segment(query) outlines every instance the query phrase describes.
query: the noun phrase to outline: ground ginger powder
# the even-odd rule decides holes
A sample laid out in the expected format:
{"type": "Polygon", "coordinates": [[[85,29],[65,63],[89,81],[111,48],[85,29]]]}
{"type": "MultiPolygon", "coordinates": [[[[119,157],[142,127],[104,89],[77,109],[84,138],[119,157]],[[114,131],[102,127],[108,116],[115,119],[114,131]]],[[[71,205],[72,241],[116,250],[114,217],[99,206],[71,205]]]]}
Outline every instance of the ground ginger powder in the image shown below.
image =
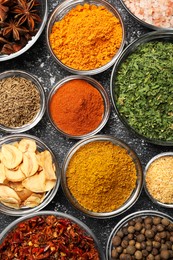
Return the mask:
{"type": "Polygon", "coordinates": [[[72,157],[69,163],[66,173],[67,181],[67,185],[70,191],[77,201],[85,208],[94,212],[110,212],[119,208],[130,196],[132,192],[136,186],[137,176],[135,164],[131,157],[125,149],[116,145],[111,142],[107,141],[95,141],[90,143],[89,143],[78,149],[76,153],[72,157]]]}
{"type": "Polygon", "coordinates": [[[74,8],[67,13],[60,21],[56,21],[53,26],[50,36],[50,44],[52,49],[54,53],[62,63],[74,69],[81,70],[90,70],[98,68],[104,65],[110,61],[117,52],[121,45],[123,34],[121,25],[120,20],[116,17],[109,11],[103,6],[98,6],[94,5],[84,4],[83,6],[79,5],[74,8]]]}

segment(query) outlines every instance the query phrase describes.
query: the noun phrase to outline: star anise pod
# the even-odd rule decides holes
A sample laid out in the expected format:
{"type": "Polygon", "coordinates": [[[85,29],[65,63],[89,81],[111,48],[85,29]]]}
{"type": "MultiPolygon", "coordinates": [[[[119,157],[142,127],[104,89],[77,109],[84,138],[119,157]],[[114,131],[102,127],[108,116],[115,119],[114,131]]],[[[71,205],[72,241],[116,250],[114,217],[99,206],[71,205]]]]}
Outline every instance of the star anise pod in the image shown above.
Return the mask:
{"type": "Polygon", "coordinates": [[[24,47],[20,44],[12,43],[6,43],[8,44],[4,44],[1,51],[1,54],[5,54],[9,55],[18,51],[24,47]]]}
{"type": "Polygon", "coordinates": [[[35,27],[35,23],[41,22],[41,19],[37,13],[36,14],[37,10],[33,8],[39,4],[34,0],[31,0],[27,2],[26,0],[17,0],[18,4],[12,9],[12,11],[15,15],[15,19],[19,19],[18,20],[20,24],[24,24],[26,21],[28,25],[30,30],[33,31],[35,27]]]}
{"type": "Polygon", "coordinates": [[[10,1],[8,0],[0,0],[0,21],[4,21],[7,17],[7,16],[9,9],[8,5],[10,1]]]}
{"type": "Polygon", "coordinates": [[[2,28],[2,32],[3,38],[4,36],[7,40],[11,35],[13,37],[14,41],[16,41],[20,40],[21,35],[26,34],[28,31],[25,27],[21,26],[21,24],[17,21],[11,19],[9,22],[0,23],[0,24],[3,29],[2,28]]]}

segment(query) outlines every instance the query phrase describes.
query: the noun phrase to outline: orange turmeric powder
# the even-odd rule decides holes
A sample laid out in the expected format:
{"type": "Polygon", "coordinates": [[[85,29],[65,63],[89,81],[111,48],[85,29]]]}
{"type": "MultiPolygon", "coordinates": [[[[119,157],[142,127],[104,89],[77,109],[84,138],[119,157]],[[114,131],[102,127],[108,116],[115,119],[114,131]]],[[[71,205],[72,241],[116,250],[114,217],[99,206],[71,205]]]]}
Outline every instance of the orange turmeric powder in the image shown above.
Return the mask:
{"type": "Polygon", "coordinates": [[[74,8],[69,11],[61,20],[54,23],[50,36],[50,44],[52,49],[54,53],[61,62],[71,68],[79,70],[88,70],[95,69],[101,67],[109,62],[114,56],[117,52],[121,45],[123,32],[122,31],[122,27],[119,19],[103,6],[98,6],[90,4],[85,4],[83,5],[78,5],[74,8]]]}
{"type": "Polygon", "coordinates": [[[136,187],[137,175],[135,164],[131,157],[125,149],[112,143],[108,141],[95,141],[86,144],[77,150],[75,154],[72,157],[68,165],[66,173],[68,187],[72,195],[73,195],[80,205],[89,210],[95,212],[110,212],[117,209],[126,202],[126,201],[130,196],[135,187],[136,187]]]}

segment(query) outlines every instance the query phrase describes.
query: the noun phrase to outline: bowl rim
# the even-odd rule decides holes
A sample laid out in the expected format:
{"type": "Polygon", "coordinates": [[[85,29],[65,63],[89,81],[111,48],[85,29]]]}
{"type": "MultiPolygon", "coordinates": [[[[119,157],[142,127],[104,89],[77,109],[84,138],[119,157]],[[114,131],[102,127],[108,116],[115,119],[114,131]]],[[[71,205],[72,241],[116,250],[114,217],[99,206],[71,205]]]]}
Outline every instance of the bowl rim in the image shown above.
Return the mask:
{"type": "Polygon", "coordinates": [[[1,62],[5,61],[10,60],[19,56],[31,48],[38,39],[42,33],[46,24],[48,16],[48,4],[47,0],[42,0],[40,2],[44,1],[45,7],[44,14],[41,24],[40,22],[40,26],[37,32],[27,44],[20,50],[16,52],[9,55],[0,55],[0,62],[1,62]]]}
{"type": "Polygon", "coordinates": [[[146,193],[153,203],[154,203],[162,207],[169,208],[173,208],[173,203],[163,203],[155,199],[150,193],[147,187],[146,178],[147,172],[151,164],[158,159],[162,157],[164,157],[171,156],[173,159],[173,152],[161,152],[150,159],[145,167],[144,172],[144,189],[146,193]]]}
{"type": "Polygon", "coordinates": [[[36,89],[38,90],[40,98],[40,108],[35,117],[31,122],[21,126],[17,127],[10,127],[0,124],[0,130],[1,130],[8,133],[21,133],[29,130],[38,124],[44,115],[46,108],[46,98],[45,91],[42,84],[41,83],[36,76],[28,72],[21,70],[17,70],[8,70],[1,73],[0,74],[0,81],[6,78],[15,77],[23,77],[29,80],[34,84],[36,89]]]}
{"type": "Polygon", "coordinates": [[[138,199],[142,191],[143,185],[143,172],[141,163],[139,158],[135,151],[127,144],[123,141],[117,138],[110,135],[97,135],[93,137],[89,137],[79,141],[70,149],[66,155],[62,164],[61,185],[64,193],[67,199],[71,204],[72,206],[84,214],[88,216],[93,218],[102,219],[111,218],[119,215],[123,213],[133,206],[138,199]],[[100,212],[93,212],[86,209],[81,205],[77,202],[77,201],[72,195],[68,188],[68,186],[66,182],[66,170],[70,161],[72,157],[78,149],[87,144],[91,142],[95,142],[96,141],[109,141],[113,143],[118,146],[119,146],[129,151],[129,154],[135,163],[137,176],[137,182],[136,187],[132,192],[130,196],[124,204],[119,208],[113,211],[109,212],[100,212]]]}
{"type": "Polygon", "coordinates": [[[74,74],[85,75],[93,75],[98,74],[106,70],[112,66],[115,62],[115,61],[122,51],[124,47],[125,43],[126,33],[124,22],[124,21],[121,14],[119,13],[118,8],[117,8],[105,0],[65,0],[60,4],[55,7],[48,20],[46,31],[46,42],[50,53],[54,59],[55,62],[63,68],[68,71],[74,74]],[[49,36],[53,25],[56,20],[55,15],[57,18],[57,13],[62,12],[67,8],[71,6],[73,7],[77,5],[77,4],[81,4],[90,3],[94,3],[96,2],[107,7],[107,9],[113,13],[114,14],[116,14],[116,16],[119,20],[121,24],[122,30],[122,40],[120,48],[118,50],[112,59],[106,64],[101,67],[95,69],[87,70],[80,70],[74,69],[66,65],[59,60],[54,53],[51,47],[50,41],[49,40],[49,36]]]}
{"type": "Polygon", "coordinates": [[[100,260],[105,260],[105,256],[100,243],[99,242],[97,238],[91,229],[84,223],[76,217],[73,216],[66,213],[61,212],[57,211],[53,211],[47,210],[49,211],[43,211],[35,212],[31,214],[28,214],[19,218],[15,220],[7,226],[5,228],[1,233],[0,236],[0,244],[5,239],[8,234],[9,233],[21,222],[25,221],[32,218],[36,216],[44,216],[53,215],[57,217],[58,218],[63,218],[71,220],[72,222],[77,224],[82,230],[91,237],[93,238],[94,244],[99,254],[100,258],[100,260]]]}
{"type": "Polygon", "coordinates": [[[51,148],[50,149],[48,145],[39,138],[35,136],[28,134],[10,134],[12,135],[5,136],[1,138],[0,139],[0,148],[1,150],[1,146],[6,143],[12,143],[16,141],[16,140],[20,140],[24,138],[29,139],[36,141],[37,146],[44,147],[44,151],[45,149],[49,151],[52,157],[52,159],[55,165],[56,171],[57,181],[56,179],[56,184],[54,187],[54,188],[47,192],[47,194],[44,199],[38,206],[31,208],[27,207],[22,209],[23,208],[18,209],[14,209],[4,205],[1,202],[0,205],[0,213],[12,216],[22,216],[31,213],[40,211],[42,209],[48,205],[52,200],[55,196],[60,186],[61,178],[61,171],[59,163],[56,157],[51,148]]]}
{"type": "Polygon", "coordinates": [[[106,247],[106,259],[108,260],[112,260],[111,255],[112,239],[116,232],[122,227],[130,220],[134,218],[139,217],[156,216],[164,218],[164,217],[167,218],[173,223],[173,218],[167,214],[163,212],[154,210],[140,210],[142,211],[137,211],[130,214],[126,216],[122,219],[115,225],[108,238],[107,244],[106,247]]]}
{"type": "Polygon", "coordinates": [[[110,103],[108,94],[104,87],[96,80],[88,76],[76,75],[72,75],[64,78],[57,82],[51,89],[48,95],[46,109],[49,120],[55,129],[63,135],[69,138],[74,139],[83,139],[94,135],[98,133],[106,124],[109,118],[110,114],[110,103]],[[86,134],[77,136],[78,135],[72,135],[67,133],[62,130],[56,125],[51,117],[51,114],[49,109],[50,105],[50,102],[52,97],[56,92],[59,88],[63,87],[63,85],[67,82],[78,79],[86,81],[94,88],[98,90],[102,97],[104,104],[104,110],[103,117],[98,127],[92,131],[86,134]]]}
{"type": "Polygon", "coordinates": [[[165,30],[161,30],[159,31],[149,32],[144,34],[130,43],[123,51],[119,56],[116,61],[114,65],[111,73],[110,84],[110,88],[111,100],[116,113],[118,117],[125,127],[129,130],[139,138],[140,138],[147,142],[158,145],[165,146],[173,146],[173,140],[171,141],[166,141],[154,139],[149,138],[139,133],[133,128],[129,125],[127,121],[120,113],[116,105],[116,103],[114,95],[114,91],[116,87],[115,80],[117,73],[118,69],[120,65],[128,55],[132,53],[137,49],[140,44],[146,43],[154,40],[165,39],[172,39],[173,41],[173,31],[165,30]]]}

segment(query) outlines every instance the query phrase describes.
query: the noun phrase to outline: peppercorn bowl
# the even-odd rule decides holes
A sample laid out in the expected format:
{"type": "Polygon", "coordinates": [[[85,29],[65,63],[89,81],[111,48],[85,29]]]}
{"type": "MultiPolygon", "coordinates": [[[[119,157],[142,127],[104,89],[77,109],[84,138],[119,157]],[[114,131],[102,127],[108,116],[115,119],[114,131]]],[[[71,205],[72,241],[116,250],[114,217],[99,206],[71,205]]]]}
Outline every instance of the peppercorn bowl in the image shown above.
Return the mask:
{"type": "Polygon", "coordinates": [[[103,135],[95,135],[97,136],[87,138],[78,142],[78,143],[73,146],[66,156],[63,163],[62,168],[61,185],[66,196],[70,203],[77,209],[88,216],[101,219],[114,217],[121,214],[131,207],[136,202],[140,195],[143,183],[143,176],[141,164],[135,152],[126,144],[122,141],[111,136],[103,135]]]}
{"type": "Polygon", "coordinates": [[[108,95],[105,89],[99,82],[92,78],[87,76],[77,75],[72,75],[67,77],[66,77],[54,85],[49,93],[47,100],[47,111],[48,117],[53,126],[62,134],[69,138],[76,139],[83,139],[94,135],[100,131],[104,127],[107,122],[109,118],[110,112],[110,104],[108,95]]]}
{"type": "Polygon", "coordinates": [[[0,183],[0,211],[1,213],[13,216],[20,216],[39,211],[47,205],[54,197],[59,187],[61,174],[58,162],[55,156],[49,147],[40,139],[34,136],[26,134],[15,134],[6,136],[0,139],[0,155],[1,161],[0,166],[1,170],[0,183]]]}
{"type": "Polygon", "coordinates": [[[48,49],[56,62],[65,69],[74,74],[87,75],[92,75],[100,73],[112,66],[124,47],[125,41],[125,33],[124,22],[116,8],[108,2],[104,0],[66,0],[55,8],[49,19],[46,32],[48,49]],[[101,10],[103,12],[109,12],[109,17],[101,15],[100,20],[98,20],[98,14],[96,14],[97,10],[101,10]],[[70,15],[67,19],[67,27],[66,24],[66,18],[74,9],[78,12],[76,16],[70,15]],[[114,19],[115,19],[114,26],[108,25],[108,21],[112,21],[114,19]],[[78,15],[85,15],[86,11],[90,13],[87,16],[82,18],[77,16],[78,15]],[[116,28],[116,36],[112,35],[108,35],[116,28]],[[62,28],[58,28],[56,33],[56,25],[63,23],[62,24],[62,28]],[[90,14],[93,19],[91,23],[89,20],[90,14]],[[80,11],[80,8],[85,8],[84,12],[80,11]],[[71,22],[74,17],[75,24],[75,25],[71,22]],[[88,23],[89,27],[84,28],[88,23]],[[105,30],[103,28],[106,21],[105,30]],[[91,33],[87,32],[91,29],[91,33]],[[107,47],[105,45],[108,40],[107,47]],[[100,41],[102,44],[98,45],[100,41]],[[57,43],[60,45],[56,47],[57,43]],[[84,29],[84,32],[80,31],[84,29]],[[91,8],[88,6],[92,5],[91,8]],[[99,31],[97,32],[97,27],[99,31]]]}
{"type": "Polygon", "coordinates": [[[172,113],[172,91],[173,87],[172,68],[172,59],[171,57],[173,49],[173,32],[165,31],[158,31],[145,34],[136,40],[129,44],[116,61],[112,71],[110,87],[112,101],[116,112],[119,118],[126,127],[141,139],[154,144],[166,146],[173,146],[172,113]]]}
{"type": "Polygon", "coordinates": [[[51,256],[56,259],[67,258],[72,258],[74,257],[78,259],[82,257],[85,258],[92,259],[105,260],[105,257],[102,248],[97,239],[89,227],[82,222],[76,218],[70,215],[64,213],[52,211],[41,211],[38,213],[34,213],[21,217],[14,221],[7,227],[4,230],[0,235],[0,255],[2,260],[8,254],[9,257],[9,250],[12,257],[15,251],[15,257],[21,256],[29,258],[32,257],[48,258],[51,256]],[[20,240],[18,235],[20,231],[20,240]]]}
{"type": "Polygon", "coordinates": [[[1,98],[0,115],[1,113],[0,122],[0,129],[5,132],[12,133],[19,133],[27,131],[35,126],[42,118],[45,112],[46,107],[45,102],[46,104],[45,93],[44,88],[35,76],[27,72],[19,70],[9,70],[4,72],[0,74],[0,88],[1,98]]]}
{"type": "Polygon", "coordinates": [[[173,255],[172,247],[173,243],[171,238],[173,229],[173,219],[168,215],[164,213],[158,211],[148,210],[143,210],[131,214],[122,219],[113,229],[108,239],[106,250],[106,260],[121,259],[122,255],[126,259],[131,259],[132,255],[136,259],[172,259],[173,255]]]}
{"type": "Polygon", "coordinates": [[[3,3],[4,7],[4,12],[2,11],[0,19],[1,21],[0,30],[1,28],[0,51],[0,61],[6,61],[15,58],[24,53],[28,50],[33,46],[40,36],[46,24],[48,13],[48,7],[47,0],[44,1],[40,0],[35,0],[30,3],[25,0],[21,3],[13,0],[10,1],[10,3],[3,3]],[[9,33],[13,31],[13,34],[9,33]]]}
{"type": "Polygon", "coordinates": [[[156,204],[163,207],[169,208],[173,208],[173,191],[172,187],[173,171],[173,152],[165,152],[157,155],[152,158],[147,164],[144,171],[144,187],[147,194],[152,201],[156,204]]]}

